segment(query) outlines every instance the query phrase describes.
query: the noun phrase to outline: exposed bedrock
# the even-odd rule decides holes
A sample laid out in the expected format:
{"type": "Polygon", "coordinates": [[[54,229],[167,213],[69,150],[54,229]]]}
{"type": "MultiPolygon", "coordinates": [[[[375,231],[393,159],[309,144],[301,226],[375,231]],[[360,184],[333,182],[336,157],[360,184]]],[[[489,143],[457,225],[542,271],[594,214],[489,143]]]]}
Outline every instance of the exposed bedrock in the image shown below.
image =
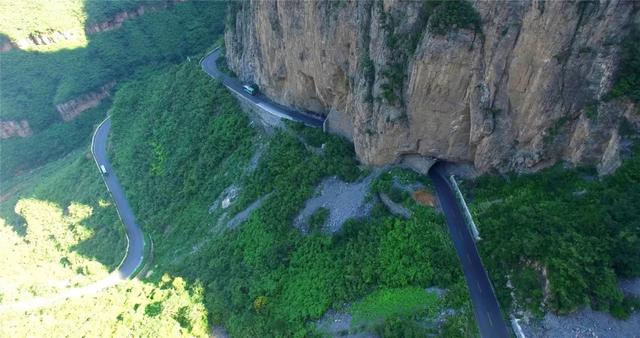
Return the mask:
{"type": "Polygon", "coordinates": [[[624,118],[637,119],[637,108],[624,99],[604,101],[604,97],[611,89],[620,59],[620,44],[638,18],[640,2],[613,0],[598,2],[543,1],[476,1],[471,3],[480,16],[478,29],[451,27],[444,31],[432,28],[434,15],[425,7],[428,2],[373,1],[263,1],[231,2],[225,36],[226,53],[229,65],[243,80],[257,83],[264,92],[278,102],[328,115],[330,129],[352,139],[358,156],[364,163],[378,165],[397,162],[406,156],[420,156],[472,164],[480,171],[533,171],[563,160],[573,164],[596,165],[604,173],[613,171],[620,162],[620,135],[617,129],[624,118]]]}

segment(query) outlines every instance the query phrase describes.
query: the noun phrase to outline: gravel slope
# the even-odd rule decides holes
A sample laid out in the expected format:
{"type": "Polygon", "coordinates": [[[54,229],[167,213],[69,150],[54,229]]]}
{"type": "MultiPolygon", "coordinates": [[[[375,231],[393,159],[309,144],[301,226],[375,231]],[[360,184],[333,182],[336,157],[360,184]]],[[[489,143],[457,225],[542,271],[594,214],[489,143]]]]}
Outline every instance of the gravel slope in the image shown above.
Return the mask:
{"type": "Polygon", "coordinates": [[[378,169],[362,180],[352,183],[346,183],[334,176],[323,180],[316,189],[314,196],[307,201],[304,208],[294,221],[294,226],[299,229],[305,231],[308,218],[318,209],[322,207],[329,209],[330,213],[327,223],[324,227],[332,233],[337,232],[348,218],[362,218],[368,216],[373,206],[373,202],[365,200],[369,190],[369,186],[374,179],[380,172],[378,169]]]}

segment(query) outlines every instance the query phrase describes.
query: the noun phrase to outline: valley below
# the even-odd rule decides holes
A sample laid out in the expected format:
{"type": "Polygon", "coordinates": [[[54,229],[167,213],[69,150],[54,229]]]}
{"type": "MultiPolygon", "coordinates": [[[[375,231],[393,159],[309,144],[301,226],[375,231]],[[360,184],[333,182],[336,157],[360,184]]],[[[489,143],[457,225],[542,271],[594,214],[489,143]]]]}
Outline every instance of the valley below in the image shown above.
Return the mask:
{"type": "Polygon", "coordinates": [[[34,0],[31,7],[0,2],[0,44],[0,260],[6,263],[0,271],[0,336],[282,337],[635,337],[640,330],[640,140],[638,41],[640,7],[632,1],[586,2],[388,1],[234,1],[228,2],[160,1],[91,2],[68,0],[55,4],[34,0]],[[57,32],[83,32],[84,39],[59,39],[57,32]],[[47,42],[25,46],[24,38],[47,42]]]}

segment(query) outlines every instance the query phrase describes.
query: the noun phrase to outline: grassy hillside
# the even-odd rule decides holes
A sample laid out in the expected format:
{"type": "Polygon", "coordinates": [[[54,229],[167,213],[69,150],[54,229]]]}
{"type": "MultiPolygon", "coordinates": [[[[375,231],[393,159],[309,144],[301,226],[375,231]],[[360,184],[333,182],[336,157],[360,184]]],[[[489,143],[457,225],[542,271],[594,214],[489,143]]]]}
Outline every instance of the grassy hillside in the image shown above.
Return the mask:
{"type": "Polygon", "coordinates": [[[120,0],[116,1],[102,0],[103,1],[95,0],[85,0],[83,4],[83,9],[86,14],[85,26],[89,26],[95,24],[104,22],[112,19],[117,14],[124,11],[131,11],[136,9],[141,6],[157,5],[171,1],[169,0],[120,0]]]}
{"type": "Polygon", "coordinates": [[[609,311],[622,319],[640,305],[637,300],[625,298],[617,285],[618,278],[640,277],[640,210],[636,204],[640,199],[640,152],[636,151],[634,156],[626,161],[612,176],[598,179],[594,169],[571,170],[555,167],[533,175],[482,178],[468,187],[468,193],[473,199],[472,208],[483,239],[480,243],[479,248],[505,308],[514,306],[510,300],[509,291],[505,286],[508,278],[514,286],[517,304],[537,314],[547,311],[565,314],[587,304],[596,310],[609,311]]]}
{"type": "Polygon", "coordinates": [[[202,305],[202,286],[194,286],[187,290],[183,279],[165,275],[158,284],[145,283],[139,280],[130,280],[102,292],[93,297],[68,300],[56,306],[23,313],[3,313],[0,317],[0,336],[5,337],[174,337],[209,337],[205,310],[202,305]]]}
{"type": "MultiPolygon", "coordinates": [[[[236,102],[225,89],[201,72],[197,62],[189,62],[163,73],[123,86],[114,99],[112,133],[114,162],[142,226],[153,235],[155,243],[154,272],[149,279],[155,283],[164,272],[184,278],[188,286],[200,284],[204,287],[204,301],[211,324],[224,325],[233,336],[307,336],[315,333],[315,322],[330,308],[346,311],[344,304],[358,301],[376,290],[391,295],[390,302],[415,296],[415,288],[424,288],[435,285],[450,289],[441,306],[456,309],[456,314],[447,320],[440,333],[449,336],[468,336],[475,332],[467,290],[452,246],[448,240],[443,220],[430,209],[414,204],[410,205],[416,216],[408,220],[394,217],[378,206],[371,220],[349,222],[341,232],[332,236],[321,231],[306,236],[292,226],[292,220],[323,177],[334,175],[351,181],[364,174],[357,168],[351,146],[340,139],[298,127],[269,136],[259,131],[240,110],[236,102]],[[230,230],[219,220],[222,215],[232,216],[266,194],[264,202],[247,220],[230,230]],[[224,189],[232,185],[240,187],[238,198],[226,211],[212,206],[224,189]],[[259,144],[266,147],[255,168],[247,165],[259,144]],[[312,144],[325,143],[322,153],[312,152],[301,141],[306,139],[312,144]],[[172,96],[159,95],[168,91],[172,96]]],[[[423,323],[434,322],[432,299],[418,297],[414,311],[385,311],[386,320],[370,322],[372,331],[423,334],[437,330],[423,323]]],[[[374,297],[358,309],[359,317],[368,318],[367,308],[374,312],[386,308],[385,298],[374,297]]]]}
{"type": "Polygon", "coordinates": [[[59,0],[55,1],[41,0],[26,0],[20,1],[0,0],[0,34],[4,35],[9,39],[15,41],[27,38],[31,35],[47,35],[53,32],[67,32],[72,31],[82,35],[78,41],[72,41],[61,46],[37,46],[33,49],[42,50],[57,50],[63,48],[84,46],[87,41],[83,31],[86,26],[107,21],[119,12],[135,9],[141,5],[158,4],[163,1],[127,0],[112,1],[104,0],[59,0]]]}
{"type": "MultiPolygon", "coordinates": [[[[86,19],[86,15],[83,10],[83,0],[64,0],[58,1],[36,0],[17,1],[5,0],[0,0],[0,32],[13,41],[28,38],[30,34],[46,33],[54,31],[59,31],[82,30],[86,19]]],[[[107,2],[97,2],[100,3],[107,4],[107,2]]]]}
{"type": "Polygon", "coordinates": [[[89,142],[94,126],[105,117],[105,113],[111,104],[111,100],[107,99],[98,106],[86,111],[77,118],[69,122],[55,122],[40,132],[26,138],[20,138],[16,137],[0,141],[0,147],[2,151],[2,161],[0,161],[0,179],[9,179],[14,175],[24,173],[34,167],[48,162],[66,154],[89,142]]]}
{"type": "MultiPolygon", "coordinates": [[[[84,127],[99,121],[100,113],[85,112],[81,122],[65,123],[61,119],[54,106],[96,89],[113,80],[120,81],[143,69],[158,69],[167,64],[181,62],[188,56],[204,51],[223,30],[222,21],[225,5],[221,2],[190,2],[178,4],[166,10],[149,13],[141,17],[128,21],[119,29],[92,35],[87,46],[83,48],[46,53],[13,50],[2,54],[0,78],[0,120],[26,119],[35,133],[33,137],[22,140],[12,139],[0,141],[3,151],[3,160],[0,164],[0,171],[3,178],[9,177],[17,172],[43,164],[68,152],[84,142],[89,135],[84,127]]],[[[98,6],[99,2],[91,2],[91,6],[98,6]]],[[[107,110],[103,105],[101,112],[107,110]]]]}
{"type": "Polygon", "coordinates": [[[118,265],[124,255],[126,243],[123,229],[93,161],[85,151],[77,151],[28,175],[15,178],[2,184],[2,201],[0,205],[0,259],[4,262],[0,274],[0,302],[6,303],[35,296],[57,293],[67,287],[79,286],[104,277],[118,265]]]}

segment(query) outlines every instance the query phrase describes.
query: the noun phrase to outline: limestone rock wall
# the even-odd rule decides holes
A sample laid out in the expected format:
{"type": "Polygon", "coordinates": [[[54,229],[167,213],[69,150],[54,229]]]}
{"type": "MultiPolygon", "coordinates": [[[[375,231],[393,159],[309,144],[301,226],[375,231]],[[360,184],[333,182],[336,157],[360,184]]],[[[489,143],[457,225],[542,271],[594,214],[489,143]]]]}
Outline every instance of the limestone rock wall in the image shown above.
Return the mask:
{"type": "Polygon", "coordinates": [[[105,98],[110,97],[110,92],[117,82],[113,81],[104,85],[99,89],[93,92],[88,93],[63,103],[55,105],[57,110],[64,121],[71,121],[85,111],[99,105],[105,98]]]}
{"type": "Polygon", "coordinates": [[[257,83],[263,92],[281,103],[327,115],[336,131],[352,138],[358,157],[367,164],[386,164],[416,155],[472,164],[481,171],[536,170],[559,161],[598,165],[604,172],[614,170],[619,160],[620,136],[616,130],[624,116],[632,116],[637,108],[623,100],[606,101],[601,99],[611,88],[619,62],[620,42],[633,24],[638,24],[640,2],[619,0],[586,2],[524,0],[504,2],[486,1],[471,2],[481,17],[478,29],[451,29],[443,33],[431,28],[432,17],[425,16],[425,2],[386,1],[248,1],[231,3],[224,37],[229,67],[244,80],[257,83]]]}

